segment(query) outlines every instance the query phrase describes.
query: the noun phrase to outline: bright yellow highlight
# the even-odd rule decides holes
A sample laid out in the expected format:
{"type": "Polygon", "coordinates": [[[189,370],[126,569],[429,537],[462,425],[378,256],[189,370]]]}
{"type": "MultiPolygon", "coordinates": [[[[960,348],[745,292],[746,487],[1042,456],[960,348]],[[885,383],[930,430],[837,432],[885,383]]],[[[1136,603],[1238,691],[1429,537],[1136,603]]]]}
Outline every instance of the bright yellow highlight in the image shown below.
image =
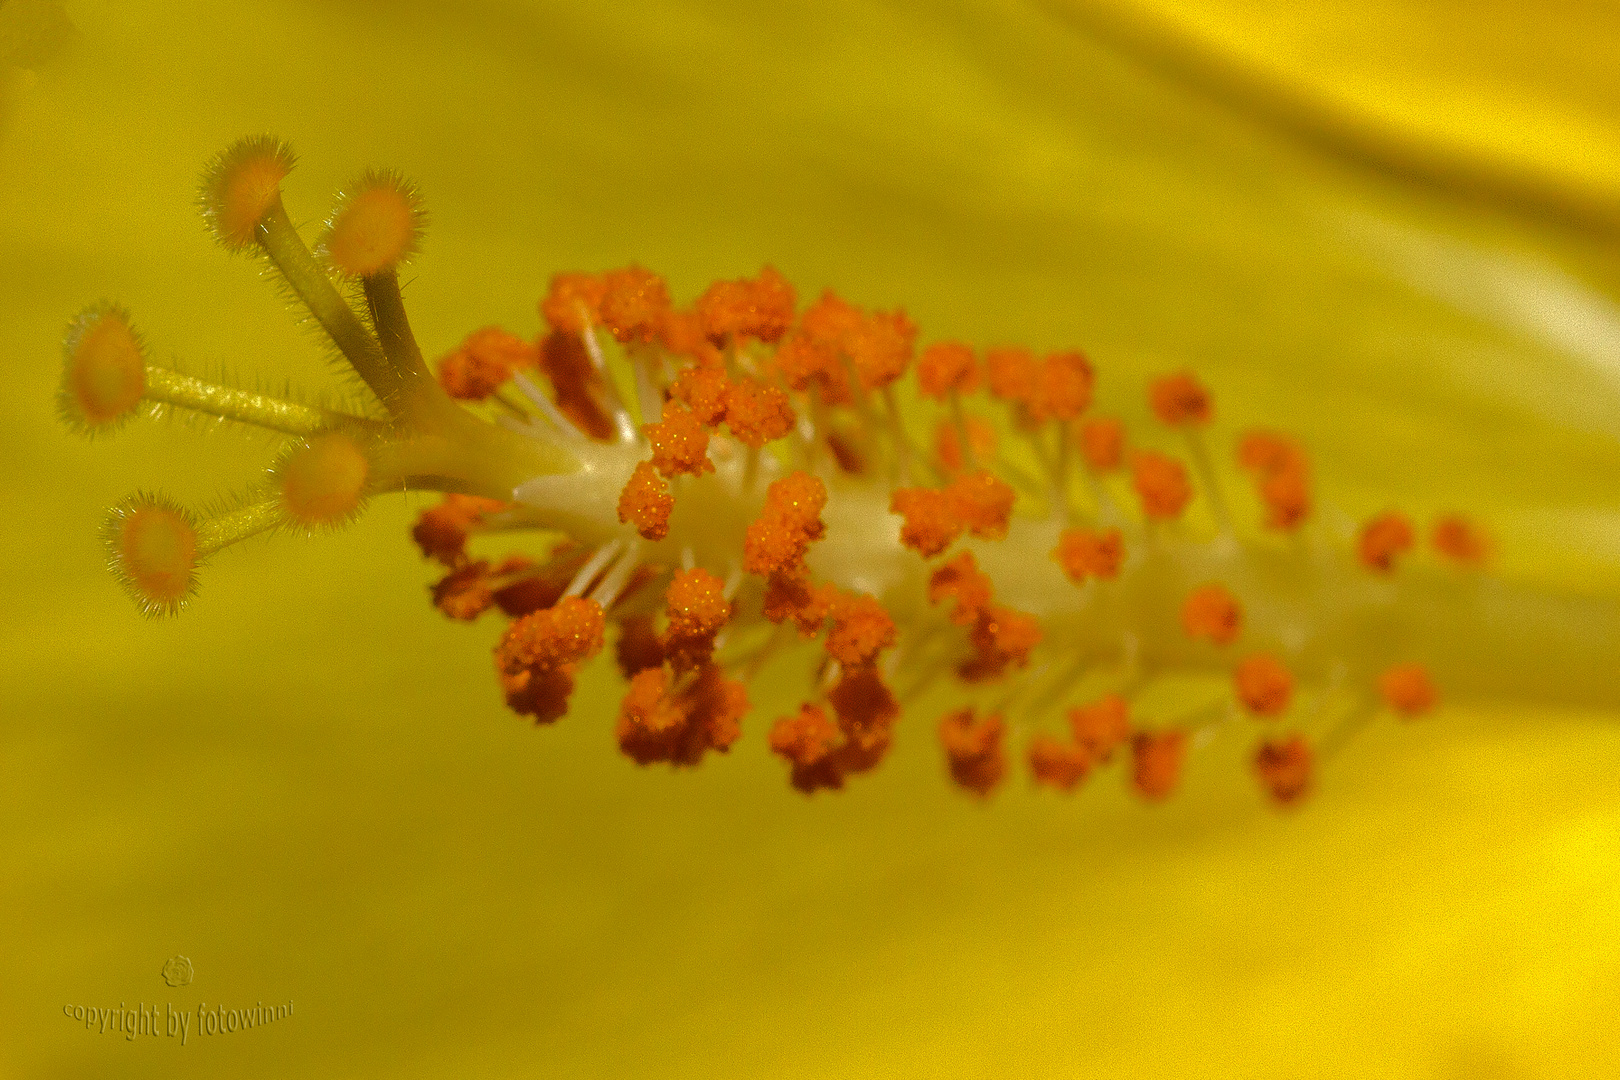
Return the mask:
{"type": "Polygon", "coordinates": [[[414,193],[395,177],[372,175],[362,181],[357,192],[345,199],[333,215],[321,246],[333,268],[348,276],[366,277],[394,268],[414,253],[419,232],[421,212],[414,193]]]}
{"type": "Polygon", "coordinates": [[[113,572],[147,615],[170,614],[177,611],[195,588],[195,572],[199,551],[196,525],[187,513],[165,500],[150,496],[136,496],[112,511],[105,526],[113,572]]]}
{"type": "Polygon", "coordinates": [[[289,454],[277,468],[280,495],[285,512],[293,521],[305,525],[332,525],[344,522],[360,509],[371,467],[364,451],[354,438],[337,431],[315,436],[289,454]]]}
{"type": "Polygon", "coordinates": [[[245,250],[254,244],[259,224],[279,202],[280,184],[292,169],[295,159],[287,146],[272,137],[263,136],[239,141],[224,152],[209,169],[201,191],[204,213],[222,245],[231,250],[245,250]]]}

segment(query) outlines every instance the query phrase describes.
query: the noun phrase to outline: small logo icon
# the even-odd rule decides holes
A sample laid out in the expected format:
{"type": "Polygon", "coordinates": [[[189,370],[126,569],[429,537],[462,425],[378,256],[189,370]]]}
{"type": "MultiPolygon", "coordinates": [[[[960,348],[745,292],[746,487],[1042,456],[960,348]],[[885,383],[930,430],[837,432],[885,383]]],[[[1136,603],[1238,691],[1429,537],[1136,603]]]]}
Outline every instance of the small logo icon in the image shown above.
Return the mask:
{"type": "Polygon", "coordinates": [[[167,985],[171,987],[178,987],[188,985],[193,981],[194,971],[192,963],[186,956],[177,955],[168,959],[163,966],[161,974],[167,985]]]}

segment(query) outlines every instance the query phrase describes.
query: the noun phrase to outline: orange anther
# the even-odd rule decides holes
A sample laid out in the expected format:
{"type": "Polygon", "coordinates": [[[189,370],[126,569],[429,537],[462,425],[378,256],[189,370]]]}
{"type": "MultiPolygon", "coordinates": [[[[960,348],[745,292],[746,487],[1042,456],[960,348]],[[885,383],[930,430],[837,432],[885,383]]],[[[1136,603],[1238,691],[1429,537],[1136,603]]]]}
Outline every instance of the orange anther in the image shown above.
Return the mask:
{"type": "Polygon", "coordinates": [[[901,543],[927,558],[939,554],[961,534],[963,527],[955,512],[955,507],[945,490],[926,488],[900,488],[891,494],[890,512],[904,517],[900,537],[901,543]]]}
{"type": "Polygon", "coordinates": [[[1267,525],[1272,528],[1288,532],[1299,527],[1309,514],[1311,504],[1308,477],[1306,472],[1290,469],[1272,473],[1261,481],[1259,491],[1262,500],[1267,508],[1267,525]]]}
{"type": "Polygon", "coordinates": [[[831,600],[829,609],[832,625],[826,643],[826,652],[846,668],[873,663],[881,650],[892,646],[896,640],[896,626],[888,612],[876,598],[868,595],[837,592],[831,600]]]}
{"type": "Polygon", "coordinates": [[[944,490],[955,519],[976,537],[997,540],[1005,537],[1016,496],[1010,486],[983,469],[955,478],[944,490]]]}
{"type": "Polygon", "coordinates": [[[1029,766],[1036,785],[1048,786],[1064,792],[1071,791],[1087,774],[1090,764],[1087,754],[1080,748],[1060,741],[1048,735],[1040,735],[1031,741],[1028,753],[1029,766]]]}
{"type": "Polygon", "coordinates": [[[603,291],[599,309],[601,322],[619,342],[647,342],[659,337],[671,307],[667,285],[663,278],[636,265],[607,273],[601,280],[603,291]]]}
{"type": "Polygon", "coordinates": [[[863,387],[870,390],[888,386],[904,373],[912,359],[917,329],[903,311],[876,312],[867,316],[843,338],[842,347],[855,369],[863,387]]]}
{"type": "Polygon", "coordinates": [[[1244,434],[1238,449],[1239,465],[1255,474],[1260,496],[1267,508],[1267,526],[1288,532],[1298,528],[1309,514],[1311,502],[1308,461],[1302,449],[1291,438],[1272,432],[1256,430],[1244,434]]]}
{"type": "Polygon", "coordinates": [[[807,332],[795,332],[783,339],[772,359],[771,366],[794,391],[805,392],[814,389],[824,405],[845,405],[854,399],[847,371],[840,359],[837,345],[816,339],[807,332]]]}
{"type": "Polygon", "coordinates": [[[668,626],[662,645],[677,671],[685,670],[707,662],[713,650],[716,636],[731,616],[732,604],[724,597],[724,581],[700,567],[676,573],[666,593],[668,626]]]}
{"type": "Polygon", "coordinates": [[[485,514],[505,509],[507,504],[491,499],[450,493],[439,505],[422,512],[413,528],[412,535],[425,557],[434,559],[454,569],[465,561],[465,543],[485,514]]]}
{"type": "Polygon", "coordinates": [[[659,327],[659,341],[667,351],[678,356],[684,356],[696,362],[699,367],[724,369],[724,358],[722,353],[710,340],[704,331],[702,321],[694,311],[672,310],[664,314],[659,327]]]}
{"type": "Polygon", "coordinates": [[[652,448],[651,462],[661,474],[670,478],[682,474],[697,476],[714,471],[714,465],[707,455],[710,434],[702,425],[692,411],[677,402],[665,401],[662,420],[658,423],[643,425],[642,431],[652,448]]]}
{"type": "Polygon", "coordinates": [[[1151,801],[1161,801],[1170,795],[1178,784],[1187,746],[1187,734],[1174,728],[1155,732],[1139,732],[1132,738],[1133,766],[1133,786],[1142,797],[1151,801]]]}
{"type": "Polygon", "coordinates": [[[1398,512],[1388,512],[1372,518],[1362,527],[1357,539],[1357,556],[1365,567],[1376,572],[1386,574],[1393,572],[1397,558],[1412,548],[1415,542],[1415,532],[1409,520],[1398,512]]]}
{"type": "Polygon", "coordinates": [[[917,377],[920,391],[924,396],[936,399],[945,399],[951,392],[968,393],[976,389],[979,381],[979,373],[974,352],[969,346],[956,342],[943,342],[930,345],[923,352],[918,362],[917,377]]]}
{"type": "Polygon", "coordinates": [[[1160,420],[1172,426],[1201,425],[1207,423],[1212,415],[1212,402],[1208,390],[1189,372],[1181,372],[1155,379],[1150,386],[1150,400],[1153,410],[1160,420]]]}
{"type": "Polygon", "coordinates": [[[725,420],[733,435],[746,446],[756,449],[791,432],[795,421],[795,416],[786,394],[780,389],[751,378],[743,378],[731,385],[726,397],[725,420]]]}
{"type": "Polygon", "coordinates": [[[1390,707],[1407,719],[1429,712],[1437,702],[1437,693],[1427,670],[1423,665],[1415,663],[1405,663],[1390,667],[1379,677],[1378,685],[1381,696],[1390,707]]]}
{"type": "Polygon", "coordinates": [[[1094,372],[1085,356],[1076,350],[1050,354],[1041,364],[1035,395],[1030,404],[1030,418],[1038,423],[1050,419],[1066,422],[1076,419],[1090,404],[1094,381],[1094,372]]]}
{"type": "Polygon", "coordinates": [[[957,668],[960,676],[969,681],[981,681],[997,677],[1010,665],[1022,667],[1027,665],[1032,651],[1042,641],[1043,632],[1039,621],[1032,615],[1007,607],[992,604],[981,613],[970,631],[969,638],[977,653],[957,668]]]}
{"type": "Polygon", "coordinates": [[[1261,430],[1246,432],[1240,441],[1238,449],[1238,459],[1240,467],[1263,476],[1286,470],[1304,470],[1306,463],[1303,452],[1295,441],[1278,433],[1261,430]]]}
{"type": "Polygon", "coordinates": [[[1478,566],[1489,558],[1491,545],[1488,537],[1475,523],[1465,516],[1453,514],[1443,516],[1435,520],[1431,533],[1431,543],[1437,552],[1456,563],[1467,566],[1478,566]]]}
{"type": "Polygon", "coordinates": [[[1089,704],[1070,709],[1067,718],[1076,746],[1084,751],[1090,763],[1099,764],[1108,762],[1117,748],[1125,743],[1131,734],[1128,703],[1117,694],[1109,694],[1089,704]]]}
{"type": "Polygon", "coordinates": [[[840,764],[846,773],[864,772],[875,766],[886,753],[892,738],[892,727],[900,712],[899,704],[874,666],[867,665],[847,670],[826,697],[837,715],[839,727],[847,742],[840,754],[840,764]]]}
{"type": "Polygon", "coordinates": [[[1041,373],[1039,365],[1030,350],[1022,347],[1005,347],[989,349],[985,355],[985,368],[990,394],[1007,401],[1027,406],[1032,403],[1037,393],[1041,373]]]}
{"type": "Polygon", "coordinates": [[[765,576],[782,571],[793,574],[801,567],[810,543],[820,539],[826,528],[819,515],[826,504],[827,496],[825,485],[820,479],[808,473],[797,471],[772,483],[767,490],[765,504],[759,518],[747,528],[744,545],[745,567],[749,572],[765,576]]]}
{"type": "Polygon", "coordinates": [[[806,336],[812,340],[835,348],[840,347],[846,338],[858,328],[864,317],[863,312],[857,307],[846,302],[829,289],[824,291],[819,299],[805,310],[801,318],[801,328],[806,336]]]}
{"type": "Polygon", "coordinates": [[[765,266],[756,279],[714,282],[696,302],[696,311],[705,333],[712,339],[739,338],[754,338],[767,343],[777,342],[792,325],[796,303],[794,288],[774,267],[765,266]]]}
{"type": "Polygon", "coordinates": [[[541,313],[553,330],[578,335],[602,321],[601,307],[606,293],[605,282],[597,276],[580,273],[562,273],[552,277],[546,297],[540,303],[541,313]]]}
{"type": "Polygon", "coordinates": [[[623,487],[618,504],[617,513],[619,522],[633,524],[643,538],[655,541],[665,539],[669,530],[669,520],[675,500],[668,492],[668,485],[650,462],[639,462],[623,487]]]}
{"type": "Polygon", "coordinates": [[[974,555],[970,552],[963,552],[947,561],[930,575],[928,594],[929,603],[936,604],[946,598],[954,598],[955,606],[950,618],[957,625],[971,626],[988,611],[992,598],[992,580],[978,568],[974,555]]]}
{"type": "Polygon", "coordinates": [[[490,581],[490,563],[486,560],[478,560],[455,569],[431,587],[434,606],[449,618],[471,622],[494,604],[490,581]]]}
{"type": "MultiPolygon", "coordinates": [[[[961,471],[966,465],[962,451],[959,428],[953,421],[943,421],[936,427],[934,448],[936,456],[947,473],[953,474],[961,471]]],[[[988,460],[995,456],[997,441],[997,431],[993,425],[977,417],[967,416],[964,421],[970,448],[975,462],[988,460]]]]}
{"type": "Polygon", "coordinates": [[[725,679],[717,666],[710,664],[698,670],[695,676],[672,687],[670,677],[665,668],[651,668],[636,674],[624,699],[616,726],[616,736],[622,751],[642,766],[662,761],[679,766],[696,765],[709,750],[726,752],[740,735],[739,720],[749,709],[745,690],[740,683],[725,679]]]}
{"type": "Polygon", "coordinates": [[[509,707],[521,714],[533,715],[537,723],[550,722],[565,714],[576,668],[603,646],[605,618],[602,608],[593,600],[567,596],[550,609],[534,612],[512,623],[495,649],[495,659],[509,707]]]}
{"type": "Polygon", "coordinates": [[[665,657],[662,641],[654,628],[652,615],[632,615],[619,619],[620,634],[615,646],[615,659],[622,674],[628,679],[645,670],[659,667],[664,663],[665,657]]]}
{"type": "Polygon", "coordinates": [[[992,715],[975,724],[973,709],[964,709],[947,714],[939,724],[939,738],[947,756],[950,773],[957,784],[980,797],[988,796],[1005,775],[1004,726],[1000,715],[992,715]]]}
{"type": "Polygon", "coordinates": [[[1179,517],[1191,500],[1192,490],[1185,466],[1177,459],[1153,451],[1139,451],[1132,456],[1133,483],[1141,502],[1144,515],[1150,519],[1171,520],[1179,517]]]}
{"type": "Polygon", "coordinates": [[[539,361],[539,349],[537,345],[511,334],[496,326],[490,326],[473,332],[452,352],[441,359],[438,366],[438,379],[441,386],[451,397],[462,400],[483,400],[509,379],[518,368],[536,366],[539,361]]]}
{"type": "Polygon", "coordinates": [[[1249,656],[1239,663],[1234,672],[1234,683],[1238,699],[1245,707],[1258,716],[1273,717],[1286,711],[1292,698],[1294,680],[1287,668],[1273,656],[1262,653],[1249,656]]]}
{"type": "Polygon", "coordinates": [[[838,789],[842,787],[843,775],[835,757],[840,743],[838,730],[819,706],[806,702],[795,716],[778,719],[770,732],[769,743],[771,750],[792,764],[791,782],[795,788],[807,794],[823,788],[838,789]]]}
{"type": "Polygon", "coordinates": [[[595,439],[608,440],[614,435],[614,425],[598,399],[597,392],[602,380],[592,364],[582,339],[578,334],[558,331],[548,335],[541,341],[540,364],[555,389],[557,407],[584,433],[595,439]]]}
{"type": "Polygon", "coordinates": [[[779,623],[792,618],[803,637],[813,637],[819,632],[827,616],[836,591],[833,586],[813,587],[801,568],[795,573],[776,572],[770,575],[763,601],[763,614],[770,622],[779,623]]]}
{"type": "Polygon", "coordinates": [[[1109,472],[1119,468],[1123,461],[1125,434],[1123,423],[1116,418],[1098,418],[1087,422],[1080,427],[1080,443],[1083,455],[1092,469],[1098,472],[1109,472]]]}
{"type": "Polygon", "coordinates": [[[718,425],[725,416],[730,385],[723,367],[698,364],[685,368],[680,372],[671,388],[672,397],[689,407],[700,423],[710,427],[718,425]]]}
{"type": "Polygon", "coordinates": [[[1313,754],[1309,745],[1302,736],[1294,735],[1282,739],[1264,741],[1258,746],[1254,759],[1254,767],[1259,780],[1276,802],[1282,805],[1290,805],[1302,797],[1308,790],[1312,777],[1313,754]]]}
{"type": "Polygon", "coordinates": [[[1109,579],[1116,577],[1123,562],[1124,554],[1123,538],[1120,530],[1111,528],[1096,530],[1075,528],[1064,530],[1060,535],[1058,545],[1050,554],[1074,583],[1082,584],[1090,577],[1109,579]]]}
{"type": "Polygon", "coordinates": [[[1224,586],[1212,583],[1197,587],[1188,596],[1181,610],[1182,625],[1188,636],[1195,639],[1206,638],[1218,646],[1226,646],[1236,639],[1241,631],[1243,618],[1242,604],[1224,586]]]}

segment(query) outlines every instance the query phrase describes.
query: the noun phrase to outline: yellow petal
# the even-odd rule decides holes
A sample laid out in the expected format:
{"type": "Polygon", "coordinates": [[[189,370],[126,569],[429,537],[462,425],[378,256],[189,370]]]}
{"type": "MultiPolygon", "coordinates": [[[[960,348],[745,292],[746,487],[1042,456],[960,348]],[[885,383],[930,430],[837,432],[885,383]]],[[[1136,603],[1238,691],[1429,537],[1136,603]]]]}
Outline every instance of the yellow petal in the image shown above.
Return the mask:
{"type": "MultiPolygon", "coordinates": [[[[272,451],[162,425],[124,431],[115,451],[66,439],[51,416],[60,325],[102,294],[128,305],[156,351],[316,387],[326,361],[244,263],[211,248],[189,205],[196,168],[231,138],[272,128],[297,142],[304,161],[286,185],[295,220],[314,223],[332,190],[373,163],[416,178],[435,216],[407,295],[423,347],[435,355],[490,322],[527,334],[549,273],[638,262],[669,272],[679,296],[771,261],[806,291],[833,284],[856,302],[905,306],[930,337],[1087,347],[1099,365],[1104,406],[1137,415],[1145,376],[1190,364],[1215,388],[1228,431],[1258,420],[1298,428],[1345,509],[1470,507],[1502,523],[1505,571],[1617,589],[1620,380],[1612,239],[1569,230],[1505,197],[1475,202],[1332,155],[1053,10],[1000,1],[935,10],[857,0],[796,8],[739,0],[695,6],[243,1],[224,5],[75,3],[76,42],[16,92],[0,153],[0,333],[14,384],[2,400],[11,524],[0,536],[13,592],[0,621],[5,734],[0,861],[12,976],[0,984],[4,1063],[19,1074],[173,1072],[172,1051],[219,1075],[911,1075],[1562,1076],[1616,1071],[1616,718],[1503,707],[1376,729],[1338,758],[1303,812],[1278,819],[1236,777],[1244,746],[1214,747],[1178,802],[1144,810],[1106,777],[1070,803],[1009,790],[987,809],[956,797],[914,716],[886,768],[841,798],[799,799],[763,748],[769,693],[734,754],[688,775],[637,770],[611,751],[612,680],[589,681],[569,719],[536,732],[504,712],[488,666],[491,628],[450,624],[430,611],[398,499],[332,540],[253,547],[220,560],[189,618],[155,625],[134,615],[103,571],[94,531],[104,506],[161,475],[185,502],[234,484],[272,451]],[[296,1003],[271,1026],[146,1050],[73,1019],[72,1008],[158,1003],[177,1010],[296,1003]],[[194,982],[171,989],[159,973],[177,952],[194,962],[194,982]]],[[[1379,123],[1612,201],[1614,103],[1602,79],[1568,63],[1502,68],[1529,22],[1552,58],[1597,56],[1614,26],[1491,10],[1470,22],[1501,27],[1492,55],[1402,31],[1445,24],[1417,7],[1306,5],[1287,22],[1210,8],[1155,12],[1233,63],[1292,78],[1355,125],[1379,123]],[[1468,53],[1494,117],[1541,87],[1533,145],[1428,108],[1456,52],[1468,53]],[[1358,37],[1323,37],[1346,18],[1358,37]]]]}

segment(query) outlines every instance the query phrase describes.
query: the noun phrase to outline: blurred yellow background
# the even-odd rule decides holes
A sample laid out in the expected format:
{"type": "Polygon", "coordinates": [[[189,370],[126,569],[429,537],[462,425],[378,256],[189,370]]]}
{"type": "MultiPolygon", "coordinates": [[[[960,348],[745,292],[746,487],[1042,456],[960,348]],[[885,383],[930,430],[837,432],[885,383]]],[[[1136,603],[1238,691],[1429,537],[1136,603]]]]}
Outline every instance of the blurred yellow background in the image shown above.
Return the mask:
{"type": "Polygon", "coordinates": [[[1598,58],[1620,30],[1613,5],[1404,2],[886,2],[548,4],[498,0],[239,0],[229,4],[0,2],[0,330],[9,388],[0,405],[9,590],[0,655],[0,1074],[8,1076],[925,1076],[1536,1077],[1619,1074],[1620,716],[1557,713],[1514,702],[1374,729],[1337,759],[1302,812],[1279,816],[1260,803],[1234,744],[1199,758],[1176,801],[1144,809],[1105,774],[1069,802],[1013,784],[984,807],[945,781],[923,703],[884,768],[838,797],[792,793],[762,734],[786,702],[762,687],[738,750],[689,773],[638,769],[613,750],[614,678],[588,678],[568,719],[538,732],[504,711],[489,664],[496,625],[453,626],[430,609],[407,523],[426,500],[380,500],[359,525],[332,538],[249,544],[216,560],[184,618],[145,622],[107,576],[96,530],[106,507],[136,489],[159,488],[192,505],[244,485],[275,448],[231,430],[152,423],[88,444],[55,423],[52,406],[62,327],[102,296],[128,304],[156,357],[269,385],[332,386],[321,350],[248,263],[211,247],[191,202],[207,158],[239,135],[275,131],[303,155],[286,191],[295,221],[319,222],[332,192],[367,165],[394,165],[421,183],[434,220],[406,296],[423,349],[436,355],[488,322],[528,335],[549,274],[638,262],[667,273],[679,298],[772,261],[808,295],[830,284],[858,303],[905,306],[928,336],[1085,347],[1098,362],[1104,406],[1135,416],[1145,375],[1191,364],[1216,388],[1225,432],[1263,420],[1302,432],[1323,488],[1347,510],[1475,508],[1501,533],[1504,574],[1620,592],[1620,86],[1598,58]],[[62,1006],[287,1003],[296,1013],[265,1028],[188,1041],[87,1032],[62,1006]],[[195,982],[171,990],[158,971],[176,953],[195,963],[195,982]]]}

